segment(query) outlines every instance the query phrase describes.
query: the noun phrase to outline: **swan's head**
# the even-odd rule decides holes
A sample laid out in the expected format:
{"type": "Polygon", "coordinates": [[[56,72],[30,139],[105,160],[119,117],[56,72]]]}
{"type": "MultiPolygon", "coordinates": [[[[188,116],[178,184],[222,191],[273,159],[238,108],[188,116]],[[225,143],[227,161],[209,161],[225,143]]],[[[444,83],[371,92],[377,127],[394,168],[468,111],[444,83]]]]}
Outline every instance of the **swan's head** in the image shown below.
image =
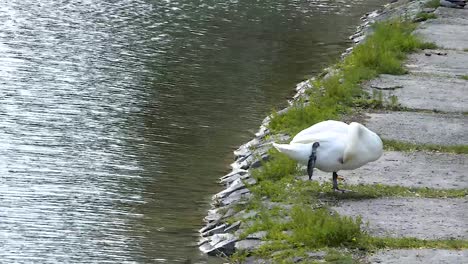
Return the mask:
{"type": "Polygon", "coordinates": [[[365,149],[368,156],[369,161],[374,161],[381,157],[383,153],[383,143],[381,139],[378,135],[361,124],[356,122],[353,122],[348,126],[352,129],[357,131],[356,135],[357,135],[356,141],[365,149]]]}

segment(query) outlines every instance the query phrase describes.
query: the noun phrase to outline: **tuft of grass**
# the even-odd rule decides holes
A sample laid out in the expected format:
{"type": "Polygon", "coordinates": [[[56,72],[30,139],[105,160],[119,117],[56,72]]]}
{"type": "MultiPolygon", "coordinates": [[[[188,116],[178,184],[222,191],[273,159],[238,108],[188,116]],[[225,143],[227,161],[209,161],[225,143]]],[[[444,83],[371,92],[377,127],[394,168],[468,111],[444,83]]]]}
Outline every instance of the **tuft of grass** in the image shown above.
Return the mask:
{"type": "Polygon", "coordinates": [[[346,193],[343,195],[337,196],[341,199],[347,199],[351,198],[358,199],[367,199],[385,197],[412,197],[435,198],[462,198],[468,195],[468,189],[436,189],[424,187],[418,188],[412,188],[400,186],[393,186],[378,184],[367,185],[361,184],[363,185],[343,185],[348,189],[352,190],[354,192],[346,193]]]}
{"type": "Polygon", "coordinates": [[[343,253],[337,250],[332,250],[334,249],[330,250],[329,251],[325,257],[325,259],[326,263],[343,264],[355,264],[362,263],[352,258],[354,257],[350,254],[343,253]]]}
{"type": "Polygon", "coordinates": [[[262,166],[252,172],[252,176],[259,182],[266,181],[266,180],[273,181],[277,181],[285,177],[292,175],[296,175],[299,171],[297,164],[297,162],[289,158],[285,155],[272,148],[268,152],[269,156],[269,160],[262,162],[262,166]]]}
{"type": "Polygon", "coordinates": [[[463,75],[459,77],[464,80],[468,80],[468,74],[467,75],[463,75]]]}
{"type": "Polygon", "coordinates": [[[468,154],[468,145],[452,145],[444,146],[446,145],[423,144],[415,144],[401,141],[384,139],[383,141],[385,150],[404,151],[404,152],[423,151],[433,151],[450,153],[461,154],[468,154]]]}
{"type": "Polygon", "coordinates": [[[424,6],[427,8],[436,8],[440,6],[440,0],[431,0],[427,2],[426,2],[424,6]]]}
{"type": "Polygon", "coordinates": [[[426,13],[422,12],[417,14],[414,20],[416,22],[420,22],[425,21],[431,19],[435,19],[438,17],[433,13],[426,13]]]}
{"type": "Polygon", "coordinates": [[[291,221],[290,225],[292,232],[291,239],[294,244],[297,245],[315,249],[326,247],[333,247],[348,246],[353,247],[357,245],[357,241],[365,234],[361,229],[362,222],[361,218],[355,218],[344,216],[331,212],[327,209],[321,208],[314,210],[306,207],[294,206],[291,212],[291,221]]]}
{"type": "Polygon", "coordinates": [[[355,47],[352,53],[342,62],[336,66],[337,70],[332,76],[327,76],[314,80],[312,89],[308,90],[309,102],[300,101],[294,104],[286,113],[281,114],[273,113],[269,128],[274,133],[284,132],[294,134],[311,125],[327,119],[336,119],[340,116],[350,112],[354,99],[360,97],[363,92],[360,86],[361,82],[375,77],[379,74],[403,74],[407,72],[402,65],[407,53],[413,52],[419,49],[435,48],[435,44],[424,42],[410,33],[416,28],[414,23],[398,20],[375,23],[373,34],[367,38],[365,42],[355,47]]]}

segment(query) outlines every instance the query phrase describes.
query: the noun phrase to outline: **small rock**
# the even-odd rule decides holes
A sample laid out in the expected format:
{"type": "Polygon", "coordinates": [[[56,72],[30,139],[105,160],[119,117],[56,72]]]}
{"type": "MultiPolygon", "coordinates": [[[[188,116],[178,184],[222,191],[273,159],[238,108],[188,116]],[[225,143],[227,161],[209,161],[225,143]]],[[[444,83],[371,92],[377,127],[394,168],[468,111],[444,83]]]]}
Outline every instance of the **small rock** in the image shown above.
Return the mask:
{"type": "Polygon", "coordinates": [[[258,213],[257,211],[253,210],[251,210],[247,212],[244,210],[241,211],[235,215],[236,218],[240,218],[245,219],[255,217],[258,213]]]}
{"type": "Polygon", "coordinates": [[[295,256],[297,257],[293,257],[292,261],[294,262],[292,263],[298,263],[303,261],[304,259],[305,258],[301,257],[295,256]]]}
{"type": "Polygon", "coordinates": [[[258,159],[251,163],[250,168],[257,168],[261,166],[264,162],[268,161],[270,156],[267,154],[263,154],[265,155],[262,155],[261,159],[258,159]]]}
{"type": "Polygon", "coordinates": [[[249,171],[245,170],[233,170],[233,171],[220,178],[220,182],[222,182],[227,179],[235,176],[238,175],[242,176],[243,175],[247,173],[249,171]]]}
{"type": "Polygon", "coordinates": [[[211,255],[218,255],[222,253],[222,254],[229,255],[233,254],[235,250],[234,246],[237,239],[234,235],[228,233],[226,234],[216,234],[212,236],[204,243],[199,247],[200,251],[201,251],[206,254],[211,255]]]}
{"type": "Polygon", "coordinates": [[[237,202],[239,202],[241,199],[250,197],[251,195],[250,191],[249,190],[244,188],[231,193],[230,195],[220,200],[219,200],[222,206],[230,205],[231,204],[237,202]]]}
{"type": "Polygon", "coordinates": [[[222,225],[216,227],[201,234],[202,237],[206,237],[211,236],[215,234],[217,234],[224,233],[225,229],[227,226],[226,224],[222,224],[222,225]]]}
{"type": "Polygon", "coordinates": [[[248,235],[246,238],[249,239],[255,239],[260,240],[266,237],[267,233],[268,235],[267,231],[259,231],[248,235]]]}
{"type": "Polygon", "coordinates": [[[436,9],[434,8],[423,8],[421,12],[424,13],[431,13],[435,12],[436,9]]]}
{"type": "Polygon", "coordinates": [[[252,251],[256,249],[266,242],[260,240],[254,239],[244,239],[246,240],[242,240],[235,243],[235,246],[236,250],[241,250],[252,251]]]}
{"type": "Polygon", "coordinates": [[[222,216],[218,211],[218,209],[212,209],[208,210],[207,216],[203,219],[207,222],[219,221],[220,220],[222,216]]]}
{"type": "Polygon", "coordinates": [[[211,222],[209,223],[204,227],[199,230],[199,233],[203,233],[207,231],[216,227],[219,223],[215,222],[211,222]]]}
{"type": "MultiPolygon", "coordinates": [[[[235,191],[245,188],[245,185],[241,179],[237,179],[231,183],[228,188],[214,195],[212,199],[214,200],[223,198],[229,195],[235,191]]],[[[211,209],[210,211],[212,211],[211,209]]]]}
{"type": "Polygon", "coordinates": [[[323,251],[318,251],[320,252],[308,252],[306,253],[308,257],[308,258],[317,259],[324,259],[327,253],[323,251]]]}
{"type": "Polygon", "coordinates": [[[227,233],[231,233],[239,229],[241,225],[241,223],[242,222],[238,221],[225,228],[224,232],[227,233]]]}

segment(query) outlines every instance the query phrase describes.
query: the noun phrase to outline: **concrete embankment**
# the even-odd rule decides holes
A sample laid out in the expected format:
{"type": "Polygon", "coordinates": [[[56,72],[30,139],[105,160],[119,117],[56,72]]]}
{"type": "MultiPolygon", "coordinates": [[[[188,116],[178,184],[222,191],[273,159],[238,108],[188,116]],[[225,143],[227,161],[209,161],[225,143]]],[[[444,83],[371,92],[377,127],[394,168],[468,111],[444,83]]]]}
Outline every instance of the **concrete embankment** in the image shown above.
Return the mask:
{"type": "MultiPolygon", "coordinates": [[[[408,73],[404,75],[383,75],[362,84],[362,88],[374,94],[379,93],[386,103],[398,98],[398,108],[373,109],[364,114],[363,123],[382,137],[386,141],[411,146],[404,150],[388,149],[380,160],[353,171],[345,171],[341,173],[348,185],[384,186],[432,190],[459,191],[463,193],[455,198],[438,197],[423,197],[399,195],[378,198],[353,196],[349,199],[342,197],[331,208],[341,215],[356,217],[360,216],[366,224],[362,227],[371,235],[376,237],[411,238],[430,240],[451,240],[468,241],[468,198],[468,156],[466,152],[468,140],[468,10],[439,7],[435,10],[424,9],[424,1],[400,1],[383,10],[380,15],[372,14],[353,38],[360,40],[369,32],[366,26],[374,21],[389,19],[398,16],[413,17],[421,11],[434,14],[433,19],[419,23],[414,33],[423,39],[435,43],[438,48],[434,50],[426,50],[410,55],[405,64],[408,73]]],[[[289,135],[272,135],[268,129],[269,118],[266,118],[255,138],[235,151],[235,161],[232,165],[233,171],[220,179],[227,188],[213,197],[213,208],[205,219],[207,224],[201,231],[200,251],[208,254],[227,255],[242,250],[248,253],[269,242],[266,230],[244,235],[249,222],[259,213],[254,210],[237,210],[239,206],[248,203],[252,195],[248,186],[255,186],[256,180],[252,175],[252,170],[261,166],[263,161],[269,159],[268,151],[272,141],[288,141],[289,135]]],[[[358,261],[368,263],[468,263],[468,250],[438,248],[434,246],[426,249],[397,247],[369,252],[358,257],[358,261]]],[[[290,256],[291,262],[324,261],[324,252],[302,252],[301,257],[290,256]]],[[[296,99],[301,98],[306,90],[311,88],[310,81],[298,84],[296,99]]],[[[330,182],[330,175],[317,171],[313,179],[320,182],[330,182]]],[[[254,263],[275,263],[258,257],[248,257],[243,261],[254,263]]],[[[306,180],[308,176],[300,176],[300,180],[306,180]]],[[[265,203],[278,204],[266,200],[265,203]]],[[[289,204],[281,204],[284,209],[289,204]]]]}

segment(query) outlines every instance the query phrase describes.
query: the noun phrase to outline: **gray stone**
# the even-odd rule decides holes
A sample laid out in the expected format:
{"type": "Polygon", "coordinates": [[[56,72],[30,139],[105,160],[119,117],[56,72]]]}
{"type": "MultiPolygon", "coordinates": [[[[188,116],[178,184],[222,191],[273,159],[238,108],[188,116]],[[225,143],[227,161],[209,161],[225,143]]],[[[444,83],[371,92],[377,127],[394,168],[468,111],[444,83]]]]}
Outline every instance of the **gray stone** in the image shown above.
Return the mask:
{"type": "Polygon", "coordinates": [[[367,127],[386,139],[398,140],[412,143],[425,144],[450,145],[466,145],[468,141],[468,116],[463,115],[427,113],[407,112],[391,112],[389,113],[379,113],[369,114],[370,119],[366,121],[367,127]]]}
{"type": "Polygon", "coordinates": [[[260,139],[258,138],[253,138],[253,139],[246,143],[242,145],[236,150],[234,152],[236,159],[240,157],[250,155],[250,149],[253,148],[259,144],[260,144],[260,139]]]}
{"type": "Polygon", "coordinates": [[[339,214],[351,216],[361,216],[364,222],[363,227],[367,229],[373,235],[381,237],[413,237],[421,239],[468,239],[468,223],[466,220],[468,216],[468,199],[438,199],[416,198],[383,198],[379,199],[374,199],[354,201],[346,201],[334,208],[339,214]],[[367,227],[365,222],[370,222],[367,227]]]}
{"type": "Polygon", "coordinates": [[[250,210],[246,212],[246,210],[243,210],[239,212],[235,215],[235,218],[240,218],[244,219],[251,218],[255,217],[258,213],[258,212],[254,210],[250,210]]]}
{"type": "Polygon", "coordinates": [[[236,250],[252,251],[256,249],[265,243],[264,241],[253,239],[244,239],[246,240],[242,240],[235,243],[235,246],[236,250]]]}
{"type": "Polygon", "coordinates": [[[383,93],[385,99],[395,95],[402,106],[414,109],[431,110],[437,110],[447,112],[468,112],[468,81],[458,78],[427,76],[403,75],[398,76],[392,75],[381,75],[380,77],[369,82],[365,88],[383,93]]]}
{"type": "Polygon", "coordinates": [[[324,259],[327,254],[325,251],[320,251],[316,252],[308,252],[305,254],[309,257],[308,258],[312,259],[316,259],[321,260],[319,259],[324,259]]]}
{"type": "Polygon", "coordinates": [[[226,197],[218,200],[222,206],[226,206],[231,204],[234,203],[238,202],[243,199],[246,199],[251,196],[251,194],[249,190],[244,188],[233,192],[229,194],[230,195],[226,197]]]}
{"type": "Polygon", "coordinates": [[[238,190],[243,189],[245,188],[245,184],[243,183],[242,179],[236,179],[236,180],[232,182],[229,186],[229,187],[218,193],[214,195],[212,199],[220,199],[225,197],[238,190]]]}
{"type": "Polygon", "coordinates": [[[220,178],[220,182],[222,182],[226,180],[227,179],[234,177],[238,175],[240,175],[240,176],[245,174],[249,172],[246,170],[234,170],[229,173],[225,175],[220,178]]]}
{"type": "Polygon", "coordinates": [[[220,183],[225,184],[227,187],[232,184],[235,180],[242,179],[242,180],[246,179],[250,177],[250,172],[249,174],[247,170],[241,170],[237,173],[233,174],[228,177],[225,176],[220,179],[220,183]]]}
{"type": "Polygon", "coordinates": [[[245,238],[250,239],[255,239],[260,240],[264,238],[265,238],[268,233],[267,231],[260,231],[247,235],[247,237],[245,238]]]}
{"type": "MultiPolygon", "coordinates": [[[[424,152],[417,152],[409,153],[390,151],[384,153],[382,157],[378,160],[370,163],[358,169],[350,171],[338,171],[339,175],[343,176],[346,184],[381,184],[394,186],[415,187],[425,187],[437,189],[464,189],[468,188],[468,155],[461,154],[459,155],[455,154],[424,152]]],[[[332,177],[330,173],[326,173],[315,169],[313,179],[322,182],[331,182],[332,177]]],[[[305,176],[301,178],[307,180],[309,176],[305,176]]]]}
{"type": "Polygon", "coordinates": [[[249,168],[253,169],[256,168],[260,167],[263,163],[269,160],[270,156],[268,154],[264,154],[260,157],[262,158],[256,159],[250,164],[249,168]]]}
{"type": "Polygon", "coordinates": [[[237,210],[231,207],[228,207],[227,211],[224,215],[223,218],[228,218],[236,214],[237,212],[237,210]]]}
{"type": "Polygon", "coordinates": [[[219,234],[224,233],[224,231],[227,226],[226,224],[222,224],[218,226],[205,232],[201,234],[202,237],[206,237],[211,236],[215,234],[219,234]]]}
{"type": "MultiPolygon", "coordinates": [[[[442,51],[436,50],[426,51],[423,53],[415,53],[410,55],[405,65],[408,70],[412,73],[431,75],[458,77],[464,75],[468,74],[468,68],[467,64],[468,60],[468,52],[463,51],[451,50],[446,50],[442,51]],[[425,53],[431,54],[433,56],[426,56],[425,53]],[[446,53],[446,55],[437,55],[439,54],[443,54],[446,53]]],[[[438,88],[444,87],[443,85],[438,88]]],[[[444,89],[444,91],[448,89],[444,89]]]]}
{"type": "Polygon", "coordinates": [[[238,221],[234,223],[225,228],[224,232],[226,233],[230,233],[234,232],[240,228],[241,224],[241,223],[242,222],[238,221]]]}
{"type": "Polygon", "coordinates": [[[379,251],[368,259],[370,263],[397,264],[403,263],[408,264],[445,264],[468,263],[468,250],[454,250],[432,249],[398,249],[394,250],[379,251]]]}
{"type": "Polygon", "coordinates": [[[209,238],[206,242],[199,246],[200,251],[201,251],[206,254],[211,255],[218,255],[222,254],[225,255],[229,255],[233,254],[235,250],[234,245],[235,247],[235,242],[237,242],[237,238],[233,235],[228,233],[224,234],[216,234],[210,237],[209,238]]]}
{"type": "Polygon", "coordinates": [[[200,229],[199,232],[201,234],[206,232],[214,228],[219,225],[219,222],[211,222],[209,223],[200,229]]]}
{"type": "Polygon", "coordinates": [[[207,222],[219,221],[222,217],[222,216],[218,211],[218,209],[212,209],[208,210],[207,216],[203,219],[207,222]]]}

